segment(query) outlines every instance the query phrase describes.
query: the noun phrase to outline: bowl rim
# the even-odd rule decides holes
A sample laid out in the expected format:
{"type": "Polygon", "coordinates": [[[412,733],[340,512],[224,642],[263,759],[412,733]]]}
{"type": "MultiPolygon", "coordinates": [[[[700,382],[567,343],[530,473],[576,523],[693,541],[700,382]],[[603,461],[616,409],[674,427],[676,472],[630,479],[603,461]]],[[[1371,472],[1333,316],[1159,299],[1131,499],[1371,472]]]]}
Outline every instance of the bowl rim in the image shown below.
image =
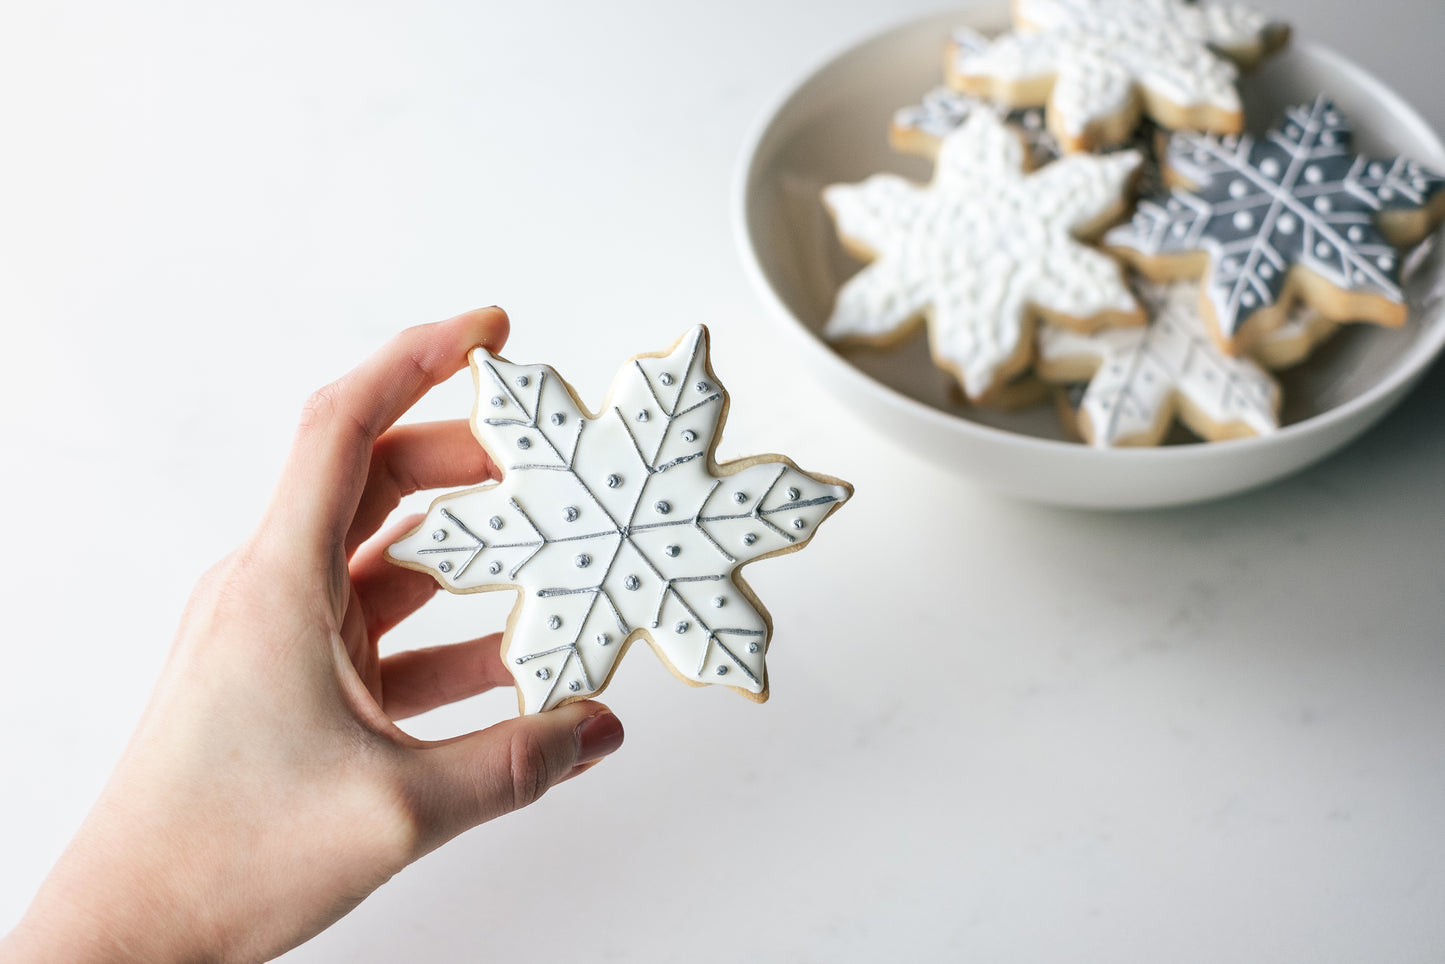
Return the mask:
{"type": "MultiPolygon", "coordinates": [[[[842,44],[821,57],[772,97],[753,120],[735,161],[730,190],[730,216],[733,238],[750,284],[803,351],[827,356],[826,364],[851,383],[878,394],[895,408],[977,442],[1015,445],[1041,453],[1074,453],[1077,458],[1179,463],[1219,457],[1223,452],[1275,447],[1331,433],[1355,420],[1383,414],[1392,398],[1402,395],[1445,351],[1445,320],[1420,338],[1385,375],[1345,402],[1263,435],[1178,445],[1099,448],[1082,443],[1023,434],[973,421],[923,403],[870,376],[841,358],[792,312],[768,278],[752,240],[753,223],[749,213],[751,192],[761,161],[759,152],[787,107],[824,73],[863,49],[932,22],[964,22],[1007,12],[1007,4],[994,3],[934,11],[911,16],[842,44]]],[[[1388,111],[1393,125],[1424,145],[1431,157],[1410,157],[1445,171],[1445,141],[1403,97],[1366,69],[1326,45],[1291,37],[1288,45],[1332,70],[1349,75],[1358,88],[1388,111]]],[[[1426,301],[1432,304],[1439,296],[1433,289],[1426,301]]]]}

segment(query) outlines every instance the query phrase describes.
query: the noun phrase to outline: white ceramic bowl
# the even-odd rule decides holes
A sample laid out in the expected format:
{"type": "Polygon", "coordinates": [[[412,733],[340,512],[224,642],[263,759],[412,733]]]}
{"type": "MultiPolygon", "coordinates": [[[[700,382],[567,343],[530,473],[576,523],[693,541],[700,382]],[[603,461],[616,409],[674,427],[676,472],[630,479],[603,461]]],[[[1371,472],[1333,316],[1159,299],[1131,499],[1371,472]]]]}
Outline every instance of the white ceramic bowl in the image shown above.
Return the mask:
{"type": "MultiPolygon", "coordinates": [[[[945,42],[951,30],[964,24],[993,34],[1009,25],[1006,5],[973,7],[912,21],[851,47],[808,75],[767,114],[744,149],[735,188],[735,230],[745,267],[797,354],[842,405],[895,441],[989,487],[1029,500],[1082,507],[1145,508],[1213,499],[1274,480],[1324,457],[1372,425],[1406,394],[1445,345],[1445,306],[1441,236],[1406,285],[1412,317],[1403,331],[1351,324],[1320,349],[1308,363],[1280,374],[1286,398],[1281,431],[1268,436],[1223,442],[1167,445],[1149,449],[1099,450],[1065,440],[1051,406],[1011,414],[969,407],[930,360],[922,333],[897,349],[838,352],[819,337],[839,285],[861,266],[840,247],[819,195],[823,186],[889,170],[922,182],[932,175],[929,163],[894,152],[887,144],[887,125],[895,109],[917,103],[925,91],[940,83],[945,42]]],[[[1436,170],[1445,170],[1445,146],[1412,109],[1376,79],[1337,54],[1296,40],[1243,80],[1247,115],[1256,131],[1269,127],[1285,106],[1328,94],[1354,123],[1357,152],[1406,155],[1436,170]]]]}

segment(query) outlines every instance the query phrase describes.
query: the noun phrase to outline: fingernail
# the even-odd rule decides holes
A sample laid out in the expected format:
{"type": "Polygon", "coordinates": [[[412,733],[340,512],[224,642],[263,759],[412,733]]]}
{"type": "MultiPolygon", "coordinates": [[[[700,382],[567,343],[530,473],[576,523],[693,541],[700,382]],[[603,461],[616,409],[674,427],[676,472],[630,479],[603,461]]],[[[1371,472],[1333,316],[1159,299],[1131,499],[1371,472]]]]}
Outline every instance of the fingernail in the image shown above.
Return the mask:
{"type": "Polygon", "coordinates": [[[579,743],[578,764],[588,763],[599,759],[615,751],[623,743],[624,731],[620,720],[609,711],[604,710],[589,717],[579,724],[575,732],[579,743]]]}

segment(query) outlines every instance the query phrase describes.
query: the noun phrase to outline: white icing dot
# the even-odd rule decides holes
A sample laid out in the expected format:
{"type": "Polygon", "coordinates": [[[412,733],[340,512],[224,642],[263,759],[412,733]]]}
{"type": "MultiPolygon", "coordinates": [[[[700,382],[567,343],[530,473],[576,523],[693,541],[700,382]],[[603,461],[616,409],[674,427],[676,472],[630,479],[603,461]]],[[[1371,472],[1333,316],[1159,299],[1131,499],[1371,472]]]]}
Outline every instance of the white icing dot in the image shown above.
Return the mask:
{"type": "Polygon", "coordinates": [[[1388,254],[1382,254],[1377,260],[1378,265],[1383,269],[1388,271],[1393,269],[1395,264],[1394,258],[1388,254]]]}
{"type": "Polygon", "coordinates": [[[1354,243],[1360,243],[1364,238],[1364,231],[1360,226],[1354,225],[1349,228],[1347,232],[1347,236],[1350,241],[1354,243]]]}
{"type": "Polygon", "coordinates": [[[1309,165],[1304,172],[1304,177],[1307,182],[1311,184],[1319,184],[1323,178],[1323,173],[1320,167],[1316,165],[1309,165]]]}
{"type": "Polygon", "coordinates": [[[1253,292],[1246,291],[1241,296],[1241,303],[1246,307],[1254,307],[1257,303],[1257,299],[1253,292]]]}
{"type": "Polygon", "coordinates": [[[1188,225],[1184,222],[1176,222],[1171,227],[1171,234],[1177,238],[1181,238],[1185,236],[1188,230],[1188,225]]]}
{"type": "Polygon", "coordinates": [[[1273,277],[1275,272],[1273,266],[1267,263],[1262,263],[1258,269],[1258,273],[1262,278],[1269,279],[1273,277]]]}
{"type": "Polygon", "coordinates": [[[1237,273],[1239,267],[1239,263],[1237,259],[1232,257],[1227,257],[1221,260],[1220,268],[1222,272],[1231,275],[1237,273]]]}
{"type": "Polygon", "coordinates": [[[562,621],[560,617],[556,615],[550,615],[547,620],[547,624],[550,629],[555,630],[559,629],[562,625],[562,621]]]}
{"type": "Polygon", "coordinates": [[[1249,191],[1249,185],[1244,179],[1236,179],[1230,183],[1228,190],[1230,196],[1236,199],[1241,199],[1248,195],[1249,191]]]}
{"type": "Polygon", "coordinates": [[[1391,187],[1381,187],[1376,194],[1381,201],[1390,201],[1394,199],[1395,193],[1391,187]]]}
{"type": "Polygon", "coordinates": [[[1383,164],[1379,162],[1373,162],[1368,167],[1368,173],[1371,177],[1377,179],[1382,178],[1386,175],[1386,170],[1383,164]]]}
{"type": "Polygon", "coordinates": [[[1321,134],[1320,139],[1321,144],[1328,146],[1334,146],[1337,141],[1337,135],[1331,131],[1326,131],[1321,134]]]}
{"type": "Polygon", "coordinates": [[[1235,213],[1233,219],[1233,223],[1236,228],[1242,231],[1246,231],[1253,227],[1254,221],[1252,214],[1248,211],[1242,210],[1235,213]]]}
{"type": "Polygon", "coordinates": [[[1320,242],[1315,249],[1316,256],[1320,258],[1329,258],[1333,252],[1329,245],[1324,242],[1320,242]]]}
{"type": "Polygon", "coordinates": [[[1266,158],[1260,163],[1259,168],[1260,172],[1265,176],[1272,179],[1277,177],[1280,172],[1279,163],[1273,158],[1266,158]]]}
{"type": "Polygon", "coordinates": [[[1282,214],[1278,219],[1276,223],[1276,227],[1281,234],[1289,235],[1294,233],[1297,228],[1297,222],[1294,216],[1290,214],[1282,214]]]}
{"type": "Polygon", "coordinates": [[[1330,197],[1322,195],[1315,199],[1313,206],[1317,212],[1324,213],[1329,213],[1333,208],[1333,203],[1330,197]]]}
{"type": "Polygon", "coordinates": [[[1417,178],[1413,181],[1413,185],[1416,191],[1423,193],[1428,191],[1430,187],[1429,181],[1423,177],[1421,178],[1417,178]]]}

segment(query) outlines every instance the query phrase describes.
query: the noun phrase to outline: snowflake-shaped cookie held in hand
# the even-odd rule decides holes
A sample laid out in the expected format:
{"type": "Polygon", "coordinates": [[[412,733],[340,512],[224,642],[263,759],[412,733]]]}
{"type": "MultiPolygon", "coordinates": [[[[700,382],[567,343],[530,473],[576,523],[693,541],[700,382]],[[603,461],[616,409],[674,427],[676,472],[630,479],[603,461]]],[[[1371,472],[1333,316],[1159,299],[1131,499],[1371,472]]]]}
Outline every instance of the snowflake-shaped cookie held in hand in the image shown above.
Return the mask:
{"type": "Polygon", "coordinates": [[[730,685],[759,702],[767,698],[766,653],[771,619],[737,572],[744,563],[801,548],[824,518],[852,494],[842,481],[803,472],[783,456],[760,456],[718,465],[713,456],[727,411],[728,397],[709,365],[707,330],[697,326],[666,354],[637,356],[622,369],[600,414],[589,414],[566,383],[549,366],[512,364],[476,347],[470,356],[478,393],[472,431],[504,473],[500,482],[437,498],[420,527],[388,549],[393,562],[429,573],[453,593],[519,589],[503,639],[503,652],[517,684],[521,712],[532,713],[591,696],[604,687],[631,641],[645,637],[674,673],[689,683],[730,685]]]}
{"type": "Polygon", "coordinates": [[[1352,151],[1352,131],[1344,115],[1327,98],[1287,109],[1284,121],[1262,138],[1174,134],[1165,152],[1166,181],[1178,186],[1166,195],[1142,200],[1132,221],[1108,232],[1105,244],[1154,279],[1203,276],[1202,310],[1222,348],[1236,355],[1248,349],[1286,318],[1293,302],[1302,299],[1327,317],[1399,326],[1409,315],[1401,287],[1403,260],[1396,248],[1419,240],[1445,216],[1445,178],[1401,157],[1390,159],[1356,156],[1352,151]]]}
{"type": "Polygon", "coordinates": [[[1211,339],[1199,314],[1197,292],[1188,284],[1161,285],[1147,284],[1141,287],[1141,299],[1150,310],[1150,322],[1144,328],[1112,329],[1086,335],[1045,327],[1040,330],[1037,374],[1049,381],[1089,383],[1078,404],[1077,428],[1086,441],[1097,448],[1158,445],[1177,416],[1200,436],[1211,440],[1269,434],[1277,429],[1280,394],[1278,383],[1254,360],[1223,355],[1211,339]]]}
{"type": "Polygon", "coordinates": [[[919,319],[926,318],[934,362],[955,376],[971,401],[986,402],[1031,361],[1034,324],[1039,317],[1082,330],[1144,321],[1114,259],[1078,241],[1116,219],[1125,206],[1125,188],[1142,159],[1134,152],[1064,158],[1029,173],[1023,140],[990,111],[979,111],[941,142],[932,184],[923,187],[891,174],[878,174],[857,185],[831,185],[823,193],[845,247],[860,258],[873,261],[843,285],[823,332],[830,341],[885,345],[903,338],[919,319]]]}
{"type": "Polygon", "coordinates": [[[1013,0],[1015,28],[981,51],[954,45],[946,61],[949,84],[962,92],[999,99],[1013,107],[1047,105],[1047,126],[1067,151],[1086,151],[1127,142],[1142,112],[1169,130],[1183,127],[1221,132],[1238,132],[1244,128],[1236,64],[1251,65],[1286,41],[1288,29],[1237,3],[1199,5],[1188,0],[1013,0]]]}

